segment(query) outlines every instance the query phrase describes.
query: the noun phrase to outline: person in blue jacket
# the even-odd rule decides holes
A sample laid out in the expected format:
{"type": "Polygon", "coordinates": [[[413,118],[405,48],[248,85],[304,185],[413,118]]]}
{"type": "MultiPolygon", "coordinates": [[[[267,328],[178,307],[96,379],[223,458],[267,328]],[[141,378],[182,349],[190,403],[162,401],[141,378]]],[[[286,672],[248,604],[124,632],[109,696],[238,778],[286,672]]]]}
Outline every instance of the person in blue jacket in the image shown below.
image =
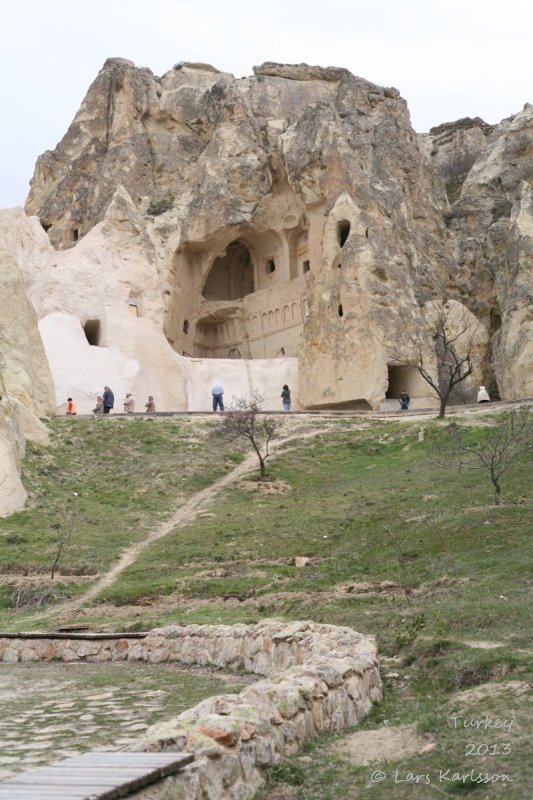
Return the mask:
{"type": "Polygon", "coordinates": [[[114,395],[110,387],[106,386],[105,385],[103,395],[103,414],[109,414],[111,410],[114,406],[114,395]]]}

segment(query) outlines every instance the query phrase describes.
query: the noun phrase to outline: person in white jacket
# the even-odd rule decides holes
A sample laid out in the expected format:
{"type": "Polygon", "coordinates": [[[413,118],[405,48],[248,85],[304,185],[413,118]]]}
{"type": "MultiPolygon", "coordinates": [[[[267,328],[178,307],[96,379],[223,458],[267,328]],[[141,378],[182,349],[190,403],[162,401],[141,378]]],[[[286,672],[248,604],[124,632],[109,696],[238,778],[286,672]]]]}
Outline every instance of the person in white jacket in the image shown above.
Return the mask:
{"type": "Polygon", "coordinates": [[[485,386],[481,385],[478,392],[477,398],[477,402],[480,403],[488,403],[490,402],[490,398],[485,386]]]}
{"type": "Polygon", "coordinates": [[[127,393],[124,402],[124,413],[134,413],[135,409],[135,399],[131,393],[127,393]]]}

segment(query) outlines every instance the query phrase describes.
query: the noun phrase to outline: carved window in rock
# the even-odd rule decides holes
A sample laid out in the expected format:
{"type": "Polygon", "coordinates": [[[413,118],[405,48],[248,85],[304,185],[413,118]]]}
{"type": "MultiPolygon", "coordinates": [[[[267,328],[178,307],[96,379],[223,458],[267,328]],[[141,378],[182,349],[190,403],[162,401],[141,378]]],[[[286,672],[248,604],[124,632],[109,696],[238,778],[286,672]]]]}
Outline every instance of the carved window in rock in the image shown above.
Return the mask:
{"type": "Polygon", "coordinates": [[[253,264],[250,253],[245,244],[239,241],[234,241],[228,245],[224,254],[215,259],[206,280],[203,291],[204,298],[211,300],[232,300],[239,299],[254,292],[254,283],[253,264]]]}
{"type": "Polygon", "coordinates": [[[309,263],[309,252],[308,231],[299,227],[288,233],[289,255],[289,262],[290,280],[295,279],[300,275],[305,273],[307,270],[305,265],[309,263]]]}
{"type": "Polygon", "coordinates": [[[228,358],[233,359],[240,359],[242,358],[240,350],[237,348],[231,348],[228,353],[228,358]]]}
{"type": "Polygon", "coordinates": [[[340,247],[343,248],[347,240],[350,233],[351,223],[347,220],[343,220],[337,223],[337,240],[340,247]]]}
{"type": "Polygon", "coordinates": [[[274,258],[268,258],[266,261],[265,269],[267,274],[270,274],[274,272],[276,268],[276,266],[274,258]]]}
{"type": "Polygon", "coordinates": [[[92,346],[99,346],[101,339],[101,328],[100,321],[96,319],[91,320],[87,320],[83,327],[84,333],[88,343],[92,346]]]}
{"type": "Polygon", "coordinates": [[[311,268],[310,263],[311,262],[307,259],[303,262],[302,267],[303,274],[305,274],[309,272],[311,268]]]}

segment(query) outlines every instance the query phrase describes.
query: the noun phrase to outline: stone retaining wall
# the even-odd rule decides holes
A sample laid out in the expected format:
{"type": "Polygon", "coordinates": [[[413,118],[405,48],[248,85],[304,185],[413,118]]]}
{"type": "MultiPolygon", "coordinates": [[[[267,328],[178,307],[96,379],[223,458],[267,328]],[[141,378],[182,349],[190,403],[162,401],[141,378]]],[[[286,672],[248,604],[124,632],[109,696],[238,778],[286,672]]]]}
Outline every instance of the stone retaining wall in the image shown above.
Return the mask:
{"type": "Polygon", "coordinates": [[[195,762],[183,771],[133,795],[138,800],[212,800],[219,798],[250,800],[263,782],[267,770],[285,756],[296,753],[309,739],[323,732],[338,731],[361,720],[382,695],[375,642],[351,629],[309,622],[285,623],[266,620],[254,625],[214,626],[169,626],[153,630],[142,639],[115,638],[103,639],[51,639],[0,638],[0,660],[10,663],[38,660],[90,661],[95,662],[124,660],[157,663],[172,661],[182,664],[251,672],[266,677],[237,694],[222,695],[210,698],[169,721],[155,725],[131,749],[138,751],[181,751],[195,753],[195,762]]]}

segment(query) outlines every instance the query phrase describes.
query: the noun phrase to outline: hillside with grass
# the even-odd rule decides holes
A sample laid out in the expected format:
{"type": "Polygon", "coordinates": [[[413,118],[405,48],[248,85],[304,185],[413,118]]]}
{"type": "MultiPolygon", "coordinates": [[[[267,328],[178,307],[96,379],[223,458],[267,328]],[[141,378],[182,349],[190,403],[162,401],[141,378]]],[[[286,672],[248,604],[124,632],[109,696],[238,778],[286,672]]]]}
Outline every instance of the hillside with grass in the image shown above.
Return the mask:
{"type": "Polygon", "coordinates": [[[0,628],[4,630],[49,630],[82,624],[93,630],[145,630],[164,623],[255,622],[263,618],[306,619],[348,626],[377,638],[383,666],[385,698],[361,727],[366,732],[408,728],[424,739],[426,749],[401,762],[403,771],[429,775],[432,782],[392,780],[395,760],[370,767],[347,755],[336,738],[317,741],[307,753],[279,765],[264,796],[319,800],[359,797],[398,799],[472,790],[475,797],[526,798],[533,788],[526,692],[532,677],[530,601],[533,515],[532,450],[517,455],[501,480],[501,505],[494,505],[494,489],[486,472],[458,466],[448,445],[457,427],[470,448],[480,450],[504,422],[504,415],[482,413],[439,423],[431,419],[392,420],[286,415],[267,468],[269,481],[257,481],[257,466],[244,443],[221,441],[214,417],[75,419],[56,418],[50,422],[51,447],[30,447],[22,475],[30,496],[27,509],[0,521],[0,628]],[[468,718],[488,716],[514,720],[511,732],[453,727],[450,718],[463,709],[468,718]],[[437,781],[439,770],[450,767],[464,774],[471,770],[512,775],[514,781],[437,781]],[[127,550],[133,557],[100,592],[99,583],[127,550]],[[387,777],[371,784],[370,774],[380,767],[387,777]],[[495,746],[468,755],[468,744],[495,746]],[[179,509],[188,505],[193,510],[179,520],[179,509]],[[89,602],[83,596],[94,586],[98,590],[89,602]]]}

